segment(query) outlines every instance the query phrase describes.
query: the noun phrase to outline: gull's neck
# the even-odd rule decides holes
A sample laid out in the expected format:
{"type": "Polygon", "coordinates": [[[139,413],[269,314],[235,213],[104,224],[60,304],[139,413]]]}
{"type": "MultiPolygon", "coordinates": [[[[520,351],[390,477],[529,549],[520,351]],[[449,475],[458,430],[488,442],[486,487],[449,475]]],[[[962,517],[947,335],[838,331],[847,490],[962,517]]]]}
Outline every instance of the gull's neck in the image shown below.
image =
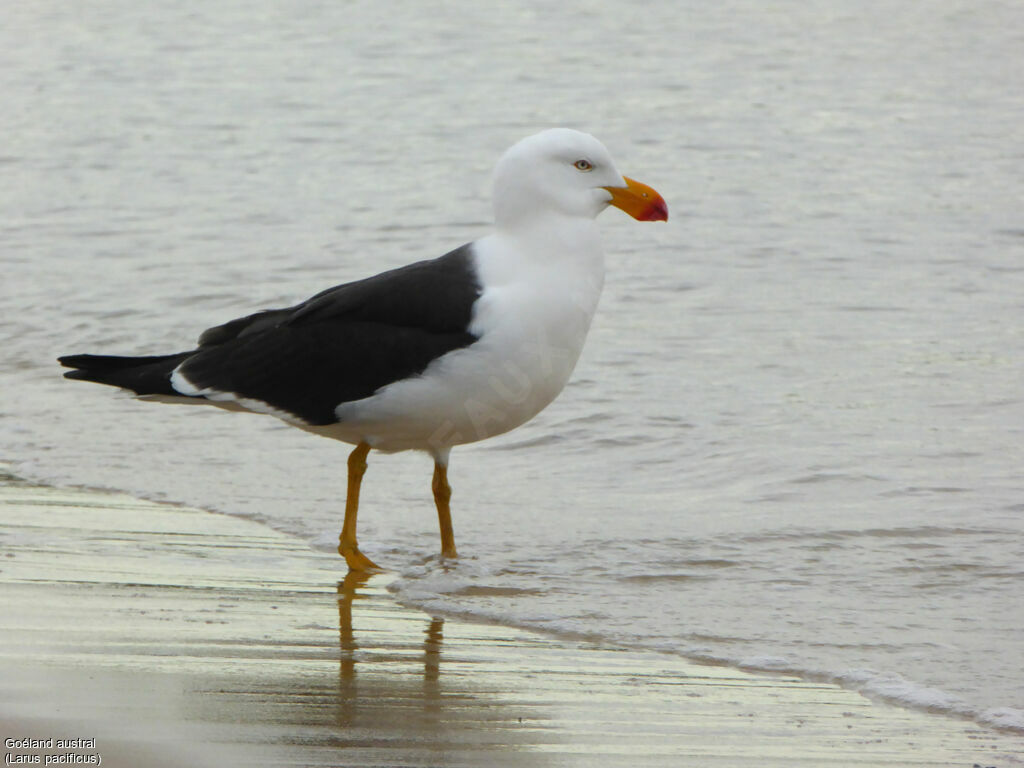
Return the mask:
{"type": "Polygon", "coordinates": [[[541,300],[568,301],[592,315],[603,287],[605,271],[604,256],[596,223],[592,219],[577,217],[560,217],[542,222],[535,221],[529,226],[510,228],[497,227],[494,233],[474,243],[478,267],[487,286],[525,286],[541,300]]]}
{"type": "Polygon", "coordinates": [[[549,213],[515,221],[515,226],[503,226],[499,223],[489,238],[515,252],[515,260],[520,266],[535,265],[548,268],[575,270],[580,269],[604,274],[604,259],[599,230],[594,220],[588,217],[570,216],[549,213]]]}

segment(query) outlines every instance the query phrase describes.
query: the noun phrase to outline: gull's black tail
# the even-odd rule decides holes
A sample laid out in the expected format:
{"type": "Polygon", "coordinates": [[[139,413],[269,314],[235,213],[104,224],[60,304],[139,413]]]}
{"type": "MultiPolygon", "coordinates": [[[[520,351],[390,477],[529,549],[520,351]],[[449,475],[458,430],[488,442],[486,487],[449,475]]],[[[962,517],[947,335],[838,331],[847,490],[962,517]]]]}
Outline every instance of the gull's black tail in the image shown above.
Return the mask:
{"type": "Polygon", "coordinates": [[[57,361],[66,367],[77,369],[64,373],[65,378],[95,382],[129,389],[139,395],[182,395],[171,387],[170,376],[174,369],[195,352],[186,352],[170,355],[142,357],[131,357],[82,354],[59,357],[57,361]]]}

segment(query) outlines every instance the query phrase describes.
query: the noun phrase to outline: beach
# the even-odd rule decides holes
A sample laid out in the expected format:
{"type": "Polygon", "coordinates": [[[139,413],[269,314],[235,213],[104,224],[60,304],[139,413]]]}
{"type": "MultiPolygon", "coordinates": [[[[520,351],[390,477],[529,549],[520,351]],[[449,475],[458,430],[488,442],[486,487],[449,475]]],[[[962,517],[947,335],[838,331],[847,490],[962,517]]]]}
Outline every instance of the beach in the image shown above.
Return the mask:
{"type": "Polygon", "coordinates": [[[5,524],[0,593],[4,607],[0,653],[3,738],[8,765],[33,754],[52,765],[165,766],[240,764],[306,766],[680,766],[1020,766],[1024,739],[960,720],[892,707],[830,684],[744,671],[495,625],[434,616],[400,605],[386,588],[392,575],[346,576],[341,560],[250,520],[108,492],[39,486],[8,476],[0,488],[0,506],[5,524]]]}
{"type": "MultiPolygon", "coordinates": [[[[939,719],[1024,735],[1024,435],[1020,133],[1024,68],[1017,68],[1024,4],[955,0],[944,4],[695,2],[488,5],[454,0],[442,8],[404,3],[104,2],[85,13],[75,4],[39,0],[6,7],[0,34],[4,91],[0,240],[3,244],[0,461],[43,487],[104,487],[151,500],[184,504],[258,524],[323,554],[297,557],[298,582],[317,585],[305,614],[341,581],[336,547],[348,449],[267,417],[138,402],[108,388],[65,381],[56,357],[70,354],[161,355],[191,349],[203,330],[261,310],[294,305],[328,288],[447,252],[492,231],[492,170],[504,149],[533,132],[560,125],[586,131],[606,144],[620,172],[653,185],[668,202],[670,221],[644,226],[614,209],[599,216],[608,277],[582,356],[564,392],[536,418],[510,433],[454,450],[449,471],[459,566],[441,568],[428,456],[372,452],[363,491],[358,538],[367,555],[390,570],[361,589],[446,620],[443,633],[450,658],[454,617],[651,654],[650,658],[830,683],[939,719]]],[[[118,548],[120,579],[149,584],[169,543],[118,548]]],[[[167,579],[213,579],[247,561],[206,546],[195,568],[171,558],[167,579]]],[[[193,629],[245,628],[240,609],[214,606],[216,624],[184,624],[193,629]]],[[[99,602],[149,611],[142,596],[118,593],[99,602]]],[[[337,662],[337,619],[319,631],[337,662]]],[[[80,543],[45,566],[77,564],[80,543]]],[[[414,612],[417,653],[429,620],[414,612]]],[[[366,618],[356,611],[354,633],[365,647],[366,618]]],[[[85,561],[112,562],[109,542],[85,561]]],[[[89,606],[84,626],[107,619],[89,606]]],[[[281,608],[258,612],[261,629],[281,608]]]]}

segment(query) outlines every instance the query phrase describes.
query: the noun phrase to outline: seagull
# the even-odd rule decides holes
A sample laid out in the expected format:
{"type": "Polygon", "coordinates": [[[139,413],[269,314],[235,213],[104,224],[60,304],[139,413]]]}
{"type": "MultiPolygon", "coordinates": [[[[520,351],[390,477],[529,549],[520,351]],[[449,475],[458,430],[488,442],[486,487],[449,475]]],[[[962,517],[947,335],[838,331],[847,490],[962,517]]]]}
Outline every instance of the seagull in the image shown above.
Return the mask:
{"type": "Polygon", "coordinates": [[[642,221],[668,221],[667,204],[653,188],[621,175],[604,145],[590,134],[556,127],[522,139],[501,155],[493,176],[494,228],[489,234],[442,255],[328,289],[293,307],[260,311],[204,331],[190,351],[158,356],[69,355],[58,358],[69,378],[121,387],[146,400],[208,404],[230,410],[270,414],[301,429],[356,446],[349,455],[345,513],[338,549],[351,571],[381,570],[357,545],[356,528],[359,494],[369,452],[426,451],[434,460],[432,489],[439,520],[442,558],[457,558],[450,511],[449,458],[452,447],[500,435],[528,421],[553,401],[567,383],[579,357],[603,286],[605,269],[596,216],[611,205],[642,221]]]}

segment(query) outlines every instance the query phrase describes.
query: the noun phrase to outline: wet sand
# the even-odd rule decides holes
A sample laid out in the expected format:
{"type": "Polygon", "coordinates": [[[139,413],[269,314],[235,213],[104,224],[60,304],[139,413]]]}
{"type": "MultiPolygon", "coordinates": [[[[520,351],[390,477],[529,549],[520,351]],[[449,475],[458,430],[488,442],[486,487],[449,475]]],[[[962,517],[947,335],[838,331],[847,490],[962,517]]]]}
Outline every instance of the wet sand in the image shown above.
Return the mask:
{"type": "Polygon", "coordinates": [[[52,765],[163,766],[209,765],[332,766],[1000,766],[1023,765],[1024,739],[964,722],[876,703],[833,685],[692,663],[672,656],[599,647],[510,628],[435,617],[398,605],[387,590],[388,573],[359,579],[345,577],[342,560],[251,521],[104,492],[41,487],[0,477],[3,555],[0,559],[0,726],[4,739],[43,739],[4,749],[9,763],[19,755],[51,756],[52,765]],[[93,739],[96,743],[60,748],[57,739],[93,739]]]}

